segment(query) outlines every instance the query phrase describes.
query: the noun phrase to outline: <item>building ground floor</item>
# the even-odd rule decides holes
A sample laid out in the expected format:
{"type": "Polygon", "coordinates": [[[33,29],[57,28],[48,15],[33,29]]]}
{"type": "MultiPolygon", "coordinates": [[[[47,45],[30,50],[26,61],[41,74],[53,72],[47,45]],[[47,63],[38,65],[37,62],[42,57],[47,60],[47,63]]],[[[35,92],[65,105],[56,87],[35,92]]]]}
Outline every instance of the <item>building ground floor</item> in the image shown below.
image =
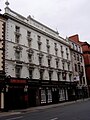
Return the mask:
{"type": "Polygon", "coordinates": [[[80,89],[77,88],[77,84],[75,82],[57,81],[39,80],[21,79],[13,78],[9,77],[11,78],[6,78],[3,82],[2,86],[0,86],[0,109],[3,110],[21,109],[36,106],[51,104],[54,104],[62,102],[75,100],[79,99],[83,97],[88,97],[86,88],[80,89]]]}

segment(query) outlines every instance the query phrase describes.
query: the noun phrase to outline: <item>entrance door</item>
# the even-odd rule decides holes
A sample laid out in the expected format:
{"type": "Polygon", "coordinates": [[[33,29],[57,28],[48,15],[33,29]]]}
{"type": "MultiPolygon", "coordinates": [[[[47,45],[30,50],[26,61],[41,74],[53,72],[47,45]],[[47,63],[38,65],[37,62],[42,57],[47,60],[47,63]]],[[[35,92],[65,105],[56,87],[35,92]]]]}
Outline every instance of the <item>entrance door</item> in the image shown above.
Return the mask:
{"type": "Polygon", "coordinates": [[[54,103],[58,103],[59,101],[59,93],[57,89],[56,91],[52,91],[52,102],[54,103]]]}
{"type": "Polygon", "coordinates": [[[5,105],[6,109],[18,109],[25,108],[25,104],[26,106],[25,102],[25,98],[24,89],[22,88],[23,89],[19,88],[10,88],[8,92],[5,93],[5,105]]]}
{"type": "Polygon", "coordinates": [[[30,88],[28,92],[28,101],[29,107],[37,106],[36,105],[36,89],[34,89],[30,88]]]}

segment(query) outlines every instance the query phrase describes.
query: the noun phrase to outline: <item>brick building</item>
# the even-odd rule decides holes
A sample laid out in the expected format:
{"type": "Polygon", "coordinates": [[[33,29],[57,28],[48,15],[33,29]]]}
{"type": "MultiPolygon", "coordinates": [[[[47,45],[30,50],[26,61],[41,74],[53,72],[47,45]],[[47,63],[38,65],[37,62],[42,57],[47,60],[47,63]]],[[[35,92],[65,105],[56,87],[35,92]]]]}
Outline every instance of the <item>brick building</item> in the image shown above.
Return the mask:
{"type": "Polygon", "coordinates": [[[90,94],[90,44],[86,42],[83,42],[79,41],[79,37],[77,33],[76,35],[70,36],[69,38],[78,43],[81,44],[82,48],[83,54],[85,65],[86,76],[87,82],[89,89],[89,96],[90,94]]]}

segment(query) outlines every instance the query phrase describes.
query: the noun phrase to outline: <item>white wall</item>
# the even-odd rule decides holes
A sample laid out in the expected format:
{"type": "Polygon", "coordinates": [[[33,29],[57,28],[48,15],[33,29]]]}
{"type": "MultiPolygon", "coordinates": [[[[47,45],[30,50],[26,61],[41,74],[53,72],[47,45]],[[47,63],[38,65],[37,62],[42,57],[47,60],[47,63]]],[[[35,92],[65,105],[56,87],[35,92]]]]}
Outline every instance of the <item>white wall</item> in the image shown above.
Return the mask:
{"type": "MultiPolygon", "coordinates": [[[[16,45],[15,40],[15,26],[19,26],[20,28],[20,35],[21,33],[20,39],[20,43],[19,43],[22,48],[21,54],[21,58],[20,60],[24,63],[22,64],[21,77],[24,78],[29,77],[28,66],[28,55],[27,50],[29,49],[28,46],[27,34],[27,30],[30,31],[31,31],[31,36],[32,40],[31,47],[32,48],[34,52],[33,54],[32,61],[35,67],[35,69],[33,71],[33,79],[39,79],[40,77],[38,66],[39,65],[38,56],[39,51],[38,50],[37,35],[40,35],[41,37],[41,43],[42,41],[41,49],[43,56],[44,54],[43,59],[43,66],[45,66],[45,69],[43,77],[44,80],[49,80],[48,69],[47,54],[46,39],[50,40],[49,41],[50,49],[50,53],[52,56],[51,63],[51,67],[53,67],[53,75],[52,80],[58,81],[57,74],[55,67],[56,69],[56,60],[54,60],[58,57],[60,59],[59,62],[59,68],[62,69],[62,64],[61,60],[64,59],[67,61],[70,61],[71,62],[69,46],[66,45],[45,35],[38,32],[34,30],[33,30],[30,28],[23,25],[21,25],[21,24],[9,19],[6,26],[6,41],[7,39],[6,44],[6,63],[8,63],[8,64],[6,68],[6,74],[15,77],[15,66],[13,60],[15,60],[15,50],[14,46],[16,45]],[[55,48],[54,43],[57,43],[58,53],[57,57],[56,55],[55,57],[55,48]],[[61,46],[60,48],[61,44],[63,46],[64,56],[65,57],[61,58],[61,46]],[[68,48],[69,58],[68,60],[67,60],[66,55],[66,47],[68,48]]],[[[67,62],[65,62],[65,70],[67,70],[67,62]]],[[[72,67],[69,69],[72,70],[72,67]]],[[[67,79],[68,80],[69,80],[68,76],[67,79]]],[[[62,78],[62,75],[61,76],[62,78]]]]}

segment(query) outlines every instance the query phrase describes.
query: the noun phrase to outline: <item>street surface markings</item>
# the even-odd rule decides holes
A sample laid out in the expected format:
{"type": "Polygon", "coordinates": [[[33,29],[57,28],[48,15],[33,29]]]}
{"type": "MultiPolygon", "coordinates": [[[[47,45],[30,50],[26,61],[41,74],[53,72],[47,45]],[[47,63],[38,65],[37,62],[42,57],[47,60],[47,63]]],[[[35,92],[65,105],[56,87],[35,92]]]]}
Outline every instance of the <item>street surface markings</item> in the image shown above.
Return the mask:
{"type": "Polygon", "coordinates": [[[20,117],[9,118],[5,120],[15,120],[23,118],[23,116],[18,116],[20,117]]]}
{"type": "Polygon", "coordinates": [[[58,120],[58,118],[51,118],[53,119],[49,119],[52,120],[58,120]]]}

